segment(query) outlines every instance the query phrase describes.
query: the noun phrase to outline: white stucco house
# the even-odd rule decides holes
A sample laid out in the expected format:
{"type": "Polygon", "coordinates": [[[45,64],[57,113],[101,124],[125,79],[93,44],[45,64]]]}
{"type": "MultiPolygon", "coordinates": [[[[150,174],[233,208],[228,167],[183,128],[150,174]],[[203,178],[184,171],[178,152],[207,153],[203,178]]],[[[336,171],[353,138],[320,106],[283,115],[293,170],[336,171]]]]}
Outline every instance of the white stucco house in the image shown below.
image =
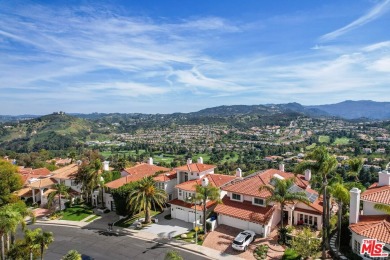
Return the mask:
{"type": "MultiPolygon", "coordinates": [[[[190,202],[189,199],[195,197],[196,187],[198,185],[211,185],[219,188],[228,183],[236,178],[235,176],[223,175],[214,173],[215,165],[204,164],[202,158],[199,158],[197,163],[192,163],[191,159],[187,159],[187,164],[179,167],[175,169],[177,174],[177,185],[175,186],[177,194],[177,198],[170,201],[171,207],[171,214],[172,218],[180,219],[186,222],[196,223],[195,218],[199,224],[201,223],[203,218],[203,207],[206,206],[207,212],[210,212],[216,205],[215,201],[207,201],[205,206],[200,203],[202,202],[190,202]],[[196,210],[196,218],[195,215],[195,208],[196,210]]],[[[221,196],[225,195],[221,192],[221,196]]]]}
{"type": "Polygon", "coordinates": [[[273,228],[281,221],[281,215],[280,211],[284,210],[284,221],[290,225],[308,225],[320,230],[322,226],[322,201],[319,197],[317,192],[311,189],[309,183],[311,176],[311,171],[306,171],[304,176],[298,174],[295,183],[291,189],[294,191],[300,191],[305,192],[310,202],[309,204],[298,202],[286,205],[284,209],[280,209],[280,206],[272,204],[266,206],[266,199],[270,196],[269,192],[264,190],[260,192],[258,188],[262,185],[272,185],[272,178],[289,179],[294,177],[294,173],[284,172],[284,166],[280,170],[272,169],[255,173],[243,178],[235,180],[221,188],[226,194],[222,200],[223,204],[218,204],[214,210],[218,215],[218,225],[222,224],[244,230],[249,229],[264,237],[268,236],[273,228]]]}
{"type": "MultiPolygon", "coordinates": [[[[357,187],[350,190],[350,215],[349,220],[350,224],[349,227],[352,233],[351,244],[352,249],[356,254],[360,254],[360,250],[363,243],[363,239],[375,239],[380,242],[385,244],[384,250],[390,255],[390,215],[387,215],[383,212],[379,211],[374,208],[374,204],[381,204],[390,205],[390,173],[389,168],[378,173],[379,175],[379,181],[370,186],[367,190],[362,193],[357,187]],[[361,204],[363,204],[363,209],[361,212],[361,204]]],[[[377,260],[388,259],[388,257],[376,257],[377,260]]],[[[360,255],[364,259],[373,259],[365,255],[360,255]]]]}

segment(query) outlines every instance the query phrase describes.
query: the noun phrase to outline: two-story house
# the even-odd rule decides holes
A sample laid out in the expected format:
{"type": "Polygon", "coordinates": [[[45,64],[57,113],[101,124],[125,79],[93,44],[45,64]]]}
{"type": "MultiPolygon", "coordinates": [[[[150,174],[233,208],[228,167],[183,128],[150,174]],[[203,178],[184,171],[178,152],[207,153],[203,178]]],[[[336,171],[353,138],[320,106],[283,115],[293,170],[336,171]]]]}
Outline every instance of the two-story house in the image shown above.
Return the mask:
{"type": "MultiPolygon", "coordinates": [[[[379,180],[362,193],[357,187],[350,190],[350,213],[349,220],[350,224],[349,227],[352,233],[351,242],[352,249],[356,254],[360,254],[361,245],[363,244],[363,239],[375,239],[379,242],[385,243],[385,249],[390,255],[390,215],[387,214],[374,208],[374,204],[379,204],[390,205],[390,170],[389,168],[378,173],[379,175],[379,180]],[[363,210],[360,210],[362,200],[363,210]]],[[[365,259],[373,259],[367,256],[361,256],[365,259]]],[[[388,259],[387,257],[381,258],[380,257],[374,259],[388,259]]]]}
{"type": "MultiPolygon", "coordinates": [[[[199,158],[197,163],[192,163],[192,159],[188,159],[186,165],[176,168],[177,176],[177,184],[175,187],[177,191],[177,199],[172,200],[169,202],[171,205],[171,216],[174,218],[193,223],[195,222],[195,206],[196,208],[196,219],[199,223],[203,217],[203,206],[200,202],[194,203],[190,202],[189,198],[195,198],[196,188],[197,185],[210,185],[218,188],[235,179],[235,176],[231,176],[218,174],[214,174],[215,165],[204,164],[202,158],[199,158]]],[[[210,212],[216,205],[215,201],[207,201],[206,206],[207,212],[210,212]]]]}
{"type": "MultiPolygon", "coordinates": [[[[105,207],[115,212],[115,206],[114,199],[111,193],[111,189],[117,189],[122,186],[126,184],[140,180],[145,177],[152,176],[158,173],[161,173],[154,177],[154,179],[156,182],[156,186],[166,191],[169,199],[174,199],[176,195],[174,188],[176,184],[176,172],[164,167],[158,166],[153,164],[153,159],[149,157],[147,163],[141,163],[129,168],[124,169],[121,173],[122,177],[116,180],[106,183],[103,198],[105,207]]],[[[101,201],[101,193],[99,196],[99,189],[93,193],[93,205],[100,205],[101,201]]]]}
{"type": "Polygon", "coordinates": [[[308,225],[320,230],[322,223],[322,202],[319,198],[318,193],[310,188],[309,182],[311,177],[311,173],[308,169],[304,176],[298,174],[296,179],[293,173],[285,172],[282,166],[280,170],[272,169],[255,173],[244,178],[240,178],[220,188],[226,193],[222,200],[222,204],[218,204],[214,210],[218,215],[218,224],[230,226],[245,230],[249,229],[265,237],[269,234],[274,227],[281,221],[281,215],[280,211],[284,210],[284,221],[290,225],[308,225]],[[299,202],[287,204],[282,210],[278,204],[271,203],[267,206],[266,201],[270,194],[268,191],[264,190],[260,192],[258,188],[262,185],[272,185],[272,178],[287,179],[294,178],[295,182],[290,191],[301,191],[305,192],[310,202],[309,204],[299,202]]]}

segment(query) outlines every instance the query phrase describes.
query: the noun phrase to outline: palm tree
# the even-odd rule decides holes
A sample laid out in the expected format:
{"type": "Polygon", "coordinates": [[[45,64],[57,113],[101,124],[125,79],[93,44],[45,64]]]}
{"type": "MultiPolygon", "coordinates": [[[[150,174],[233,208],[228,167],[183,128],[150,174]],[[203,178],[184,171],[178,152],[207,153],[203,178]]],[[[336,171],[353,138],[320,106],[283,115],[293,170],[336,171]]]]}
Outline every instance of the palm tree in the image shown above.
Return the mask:
{"type": "Polygon", "coordinates": [[[82,258],[81,254],[80,254],[75,250],[71,250],[61,259],[64,260],[82,260],[82,258]]]}
{"type": "Polygon", "coordinates": [[[43,257],[44,249],[47,249],[49,244],[51,244],[54,240],[53,233],[51,232],[46,232],[39,229],[39,231],[36,237],[35,238],[37,244],[39,244],[40,248],[40,252],[41,260],[43,260],[43,257]]]}
{"type": "MultiPolygon", "coordinates": [[[[32,223],[34,223],[36,218],[31,209],[27,208],[26,204],[22,201],[18,201],[18,202],[10,204],[9,205],[10,208],[15,211],[19,213],[21,216],[19,224],[23,225],[22,226],[22,230],[24,230],[26,225],[25,220],[26,217],[30,217],[32,223]]],[[[15,232],[11,231],[11,244],[14,244],[15,238],[15,232]]],[[[7,249],[9,250],[9,242],[7,245],[7,249]]]]}
{"type": "Polygon", "coordinates": [[[387,214],[390,214],[390,205],[382,204],[376,204],[375,203],[374,208],[383,212],[387,214]]]}
{"type": "Polygon", "coordinates": [[[89,164],[84,162],[79,168],[75,179],[76,182],[81,184],[81,188],[85,197],[87,202],[89,201],[90,196],[99,183],[99,175],[101,167],[101,163],[99,159],[96,159],[93,163],[89,164]]]}
{"type": "Polygon", "coordinates": [[[155,185],[155,181],[152,176],[147,176],[149,177],[145,177],[139,181],[133,191],[129,193],[128,198],[128,207],[133,209],[133,211],[143,211],[145,215],[145,222],[146,224],[151,222],[151,217],[150,212],[152,205],[162,207],[164,203],[165,203],[167,199],[167,195],[165,191],[156,187],[155,185]]]}
{"type": "Polygon", "coordinates": [[[167,252],[165,256],[164,260],[183,260],[183,258],[177,251],[171,250],[167,252]]]}
{"type": "Polygon", "coordinates": [[[69,187],[62,183],[58,183],[53,185],[53,189],[55,189],[55,191],[51,192],[48,196],[48,207],[51,207],[55,197],[56,196],[58,195],[59,209],[61,212],[62,208],[62,196],[66,197],[70,197],[69,196],[70,187],[69,187]]]}
{"type": "Polygon", "coordinates": [[[349,167],[348,174],[355,177],[355,181],[358,182],[359,182],[359,174],[363,167],[363,160],[360,158],[355,158],[348,160],[348,162],[347,162],[349,167]]]}
{"type": "MultiPolygon", "coordinates": [[[[271,182],[273,186],[267,185],[262,185],[258,188],[260,192],[265,190],[269,192],[270,194],[266,201],[267,206],[271,202],[279,204],[281,209],[281,231],[283,228],[283,224],[284,206],[288,203],[298,202],[309,203],[306,195],[304,191],[296,192],[291,192],[290,189],[294,184],[294,178],[286,179],[272,178],[271,182]]],[[[284,242],[284,234],[280,234],[281,236],[282,242],[284,242]]]]}
{"type": "Polygon", "coordinates": [[[302,173],[307,169],[309,169],[313,172],[314,176],[312,183],[313,188],[315,186],[322,190],[323,204],[323,213],[322,217],[323,221],[322,230],[322,258],[325,259],[326,257],[326,249],[330,246],[327,240],[329,236],[328,233],[329,219],[330,197],[327,193],[328,188],[328,175],[334,171],[337,167],[338,163],[335,157],[330,155],[324,146],[319,146],[314,149],[311,153],[306,156],[307,160],[297,165],[295,172],[302,173]]]}
{"type": "Polygon", "coordinates": [[[1,250],[1,255],[2,259],[5,259],[5,253],[4,236],[10,232],[16,232],[17,227],[19,223],[23,222],[23,216],[9,204],[0,208],[0,228],[1,250]]]}
{"type": "Polygon", "coordinates": [[[330,192],[331,194],[335,199],[338,205],[338,221],[337,225],[338,229],[337,240],[337,248],[340,249],[341,226],[342,220],[342,215],[343,204],[347,204],[349,202],[350,196],[349,192],[342,183],[334,183],[330,188],[330,192]]]}
{"type": "Polygon", "coordinates": [[[30,256],[30,260],[33,260],[33,255],[40,249],[40,245],[37,241],[36,238],[41,231],[41,230],[42,229],[38,228],[34,230],[26,229],[25,232],[24,239],[27,247],[29,250],[30,256]]]}
{"type": "Polygon", "coordinates": [[[203,217],[203,228],[204,234],[207,234],[206,220],[207,216],[206,217],[207,209],[206,205],[208,200],[215,201],[219,204],[221,202],[220,197],[220,193],[219,188],[216,187],[209,184],[207,186],[199,185],[200,184],[196,185],[196,197],[195,197],[197,201],[202,201],[203,217]]]}

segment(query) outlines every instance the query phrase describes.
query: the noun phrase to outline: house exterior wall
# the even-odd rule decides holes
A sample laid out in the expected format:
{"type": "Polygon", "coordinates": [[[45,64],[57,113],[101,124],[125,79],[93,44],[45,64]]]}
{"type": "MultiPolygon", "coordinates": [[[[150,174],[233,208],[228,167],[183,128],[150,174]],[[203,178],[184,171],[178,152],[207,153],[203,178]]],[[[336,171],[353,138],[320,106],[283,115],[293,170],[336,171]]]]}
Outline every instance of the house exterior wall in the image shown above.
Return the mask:
{"type": "Polygon", "coordinates": [[[380,211],[379,211],[375,209],[374,210],[374,206],[376,203],[365,201],[363,201],[363,215],[381,215],[384,213],[380,211]]]}
{"type": "Polygon", "coordinates": [[[176,199],[178,194],[175,190],[175,186],[177,183],[177,179],[173,179],[166,182],[165,190],[168,195],[171,194],[172,194],[172,199],[176,199]]]}
{"type": "MultiPolygon", "coordinates": [[[[194,223],[195,221],[195,214],[194,209],[189,209],[187,208],[174,205],[172,205],[171,208],[171,217],[174,218],[182,220],[186,222],[190,222],[194,223]]],[[[198,223],[202,223],[203,213],[202,211],[197,211],[197,213],[198,223]]]]}

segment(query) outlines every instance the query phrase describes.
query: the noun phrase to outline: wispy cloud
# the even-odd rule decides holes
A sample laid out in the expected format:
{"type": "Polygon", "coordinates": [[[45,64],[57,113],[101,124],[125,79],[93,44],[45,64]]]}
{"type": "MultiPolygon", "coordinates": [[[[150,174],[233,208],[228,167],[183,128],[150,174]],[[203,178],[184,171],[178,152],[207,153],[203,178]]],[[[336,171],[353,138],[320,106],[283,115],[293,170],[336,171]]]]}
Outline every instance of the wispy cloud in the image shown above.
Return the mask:
{"type": "Polygon", "coordinates": [[[350,31],[370,22],[376,19],[382,15],[389,10],[390,4],[390,0],[385,0],[380,2],[371,9],[365,14],[347,25],[332,32],[326,34],[320,37],[321,42],[322,41],[329,41],[335,39],[344,34],[350,31]]]}

